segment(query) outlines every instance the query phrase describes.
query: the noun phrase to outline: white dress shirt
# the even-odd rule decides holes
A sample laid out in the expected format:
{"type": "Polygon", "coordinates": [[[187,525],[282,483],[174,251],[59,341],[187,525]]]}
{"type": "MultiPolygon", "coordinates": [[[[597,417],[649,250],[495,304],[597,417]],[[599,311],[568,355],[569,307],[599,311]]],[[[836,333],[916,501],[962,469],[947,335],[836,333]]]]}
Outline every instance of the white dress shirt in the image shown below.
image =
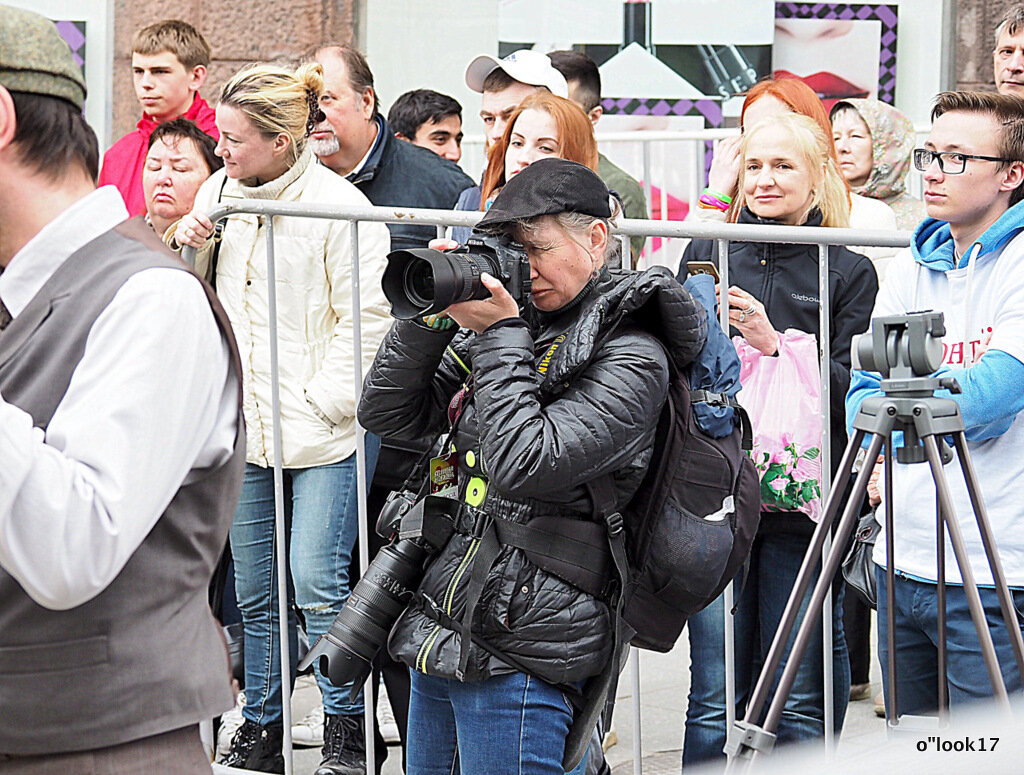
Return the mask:
{"type": "MultiPolygon", "coordinates": [[[[154,267],[137,273],[125,282],[91,328],[82,358],[45,432],[33,427],[31,416],[0,398],[0,563],[37,603],[51,609],[68,609],[84,603],[105,589],[118,575],[192,471],[224,462],[233,450],[237,427],[237,383],[229,368],[229,354],[202,288],[188,272],[154,267]]],[[[12,258],[0,277],[0,296],[15,320],[53,273],[73,252],[125,220],[128,213],[115,187],[106,186],[84,197],[46,226],[12,258]]]]}

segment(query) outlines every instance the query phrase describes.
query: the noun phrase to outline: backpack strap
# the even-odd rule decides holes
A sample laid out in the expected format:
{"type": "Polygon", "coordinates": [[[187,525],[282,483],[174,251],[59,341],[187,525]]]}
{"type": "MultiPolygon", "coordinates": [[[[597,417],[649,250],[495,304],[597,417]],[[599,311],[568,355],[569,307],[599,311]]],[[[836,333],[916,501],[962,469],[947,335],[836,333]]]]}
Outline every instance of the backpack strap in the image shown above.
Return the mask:
{"type": "Polygon", "coordinates": [[[714,406],[729,407],[734,410],[735,424],[741,428],[741,445],[743,450],[751,452],[753,441],[752,424],[745,409],[734,397],[724,393],[713,392],[705,389],[691,389],[689,392],[691,404],[704,403],[714,406]]]}
{"type": "Polygon", "coordinates": [[[613,568],[613,561],[608,547],[606,527],[590,520],[553,516],[538,516],[525,523],[513,522],[502,519],[494,519],[494,527],[500,543],[521,549],[534,565],[568,582],[595,597],[607,600],[608,584],[613,568]]]}
{"type": "Polygon", "coordinates": [[[470,654],[469,647],[473,640],[472,629],[472,620],[481,597],[486,579],[501,550],[501,546],[494,528],[493,520],[488,519],[483,531],[476,553],[472,560],[472,567],[466,593],[465,607],[456,629],[461,634],[459,666],[455,676],[462,682],[464,679],[470,654]]]}

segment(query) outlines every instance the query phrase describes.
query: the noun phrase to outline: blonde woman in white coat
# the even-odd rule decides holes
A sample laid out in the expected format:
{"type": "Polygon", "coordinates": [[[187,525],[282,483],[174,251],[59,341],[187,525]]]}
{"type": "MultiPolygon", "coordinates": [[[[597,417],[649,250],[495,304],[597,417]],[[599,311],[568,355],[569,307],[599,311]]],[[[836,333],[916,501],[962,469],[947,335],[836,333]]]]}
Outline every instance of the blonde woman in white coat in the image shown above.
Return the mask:
{"type": "MultiPolygon", "coordinates": [[[[314,120],[323,83],[321,66],[309,63],[294,73],[272,66],[253,66],[240,71],[224,86],[217,109],[218,153],[226,166],[202,185],[192,212],[175,227],[174,242],[198,248],[197,269],[212,279],[233,325],[243,362],[243,404],[248,436],[246,477],[231,533],[237,595],[245,630],[246,703],[242,722],[224,764],[258,771],[282,772],[282,683],[279,658],[274,541],[273,443],[266,246],[260,219],[249,214],[228,217],[218,250],[214,249],[212,224],[205,215],[221,201],[243,198],[323,205],[369,205],[364,195],[346,180],[318,164],[305,142],[314,120]]],[[[311,642],[326,631],[349,594],[348,568],[358,528],[355,463],[356,439],[350,245],[352,224],[346,221],[278,217],[274,222],[282,449],[289,528],[289,558],[295,603],[303,612],[311,642]]],[[[380,284],[390,239],[384,224],[366,223],[359,225],[361,367],[367,371],[391,321],[380,284]]],[[[327,719],[321,773],[347,772],[365,759],[362,736],[362,698],[349,703],[348,688],[334,687],[316,670],[327,719]]],[[[372,476],[379,440],[367,435],[367,476],[372,476]]],[[[294,670],[295,622],[289,622],[294,670]]]]}

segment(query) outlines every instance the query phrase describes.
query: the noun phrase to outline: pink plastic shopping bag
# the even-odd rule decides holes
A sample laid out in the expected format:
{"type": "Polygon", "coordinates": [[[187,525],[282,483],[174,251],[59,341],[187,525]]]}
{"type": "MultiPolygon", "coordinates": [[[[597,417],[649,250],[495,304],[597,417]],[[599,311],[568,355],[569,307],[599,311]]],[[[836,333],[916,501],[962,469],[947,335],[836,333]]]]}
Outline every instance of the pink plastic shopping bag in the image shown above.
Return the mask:
{"type": "Polygon", "coordinates": [[[737,397],[751,418],[754,438],[752,456],[760,478],[762,507],[767,510],[803,512],[816,522],[820,519],[820,475],[822,420],[817,343],[813,335],[789,328],[781,334],[778,356],[766,356],[739,337],[733,338],[741,363],[741,390],[737,397]]]}

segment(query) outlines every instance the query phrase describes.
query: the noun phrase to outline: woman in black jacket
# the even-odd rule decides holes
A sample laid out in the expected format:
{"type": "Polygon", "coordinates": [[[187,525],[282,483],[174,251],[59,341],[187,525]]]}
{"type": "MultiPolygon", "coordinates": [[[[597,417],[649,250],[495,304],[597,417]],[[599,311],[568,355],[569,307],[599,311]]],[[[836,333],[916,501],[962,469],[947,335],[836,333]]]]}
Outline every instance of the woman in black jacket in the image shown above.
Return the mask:
{"type": "Polygon", "coordinates": [[[523,244],[530,261],[532,292],[522,311],[498,280],[482,276],[491,298],[452,305],[440,320],[397,321],[391,329],[366,380],[358,414],[361,424],[378,434],[410,438],[451,433],[453,450],[441,449],[432,467],[456,464],[457,486],[451,506],[456,531],[430,562],[415,597],[395,624],[389,639],[390,654],[412,668],[408,761],[409,775],[464,773],[559,773],[573,712],[568,692],[604,669],[611,653],[612,623],[607,603],[534,564],[521,549],[493,542],[498,526],[544,516],[595,519],[585,484],[610,472],[614,476],[617,507],[628,503],[644,475],[669,380],[669,357],[682,367],[700,351],[706,334],[703,310],[664,269],[636,275],[603,268],[611,213],[607,187],[583,164],[547,158],[527,167],[507,183],[478,228],[512,235],[523,244]],[[656,295],[673,309],[668,347],[627,321],[605,338],[606,322],[623,308],[656,295]]]}
{"type": "MultiPolygon", "coordinates": [[[[849,202],[843,180],[829,152],[829,139],[814,120],[794,113],[769,118],[746,130],[742,141],[739,192],[732,206],[738,209],[738,223],[846,227],[849,223],[849,202]]],[[[778,354],[779,332],[792,328],[819,336],[818,245],[731,241],[729,252],[729,287],[725,298],[733,331],[767,356],[778,354]]],[[[737,717],[741,716],[782,615],[815,524],[800,512],[763,512],[747,578],[735,614],[737,717]]],[[[841,246],[828,248],[830,317],[831,449],[833,465],[839,462],[845,445],[844,401],[849,383],[851,336],[867,329],[877,289],[876,273],[868,259],[841,246]]],[[[721,756],[726,737],[724,658],[724,609],[721,599],[688,621],[691,647],[691,683],[683,757],[684,765],[721,756]]],[[[825,735],[821,638],[812,638],[777,729],[780,741],[807,739],[825,735]]],[[[835,732],[841,730],[849,689],[849,665],[841,624],[841,599],[837,599],[833,619],[835,732]]],[[[685,276],[685,262],[716,259],[715,242],[694,240],[685,250],[681,277],[685,276]]]]}

